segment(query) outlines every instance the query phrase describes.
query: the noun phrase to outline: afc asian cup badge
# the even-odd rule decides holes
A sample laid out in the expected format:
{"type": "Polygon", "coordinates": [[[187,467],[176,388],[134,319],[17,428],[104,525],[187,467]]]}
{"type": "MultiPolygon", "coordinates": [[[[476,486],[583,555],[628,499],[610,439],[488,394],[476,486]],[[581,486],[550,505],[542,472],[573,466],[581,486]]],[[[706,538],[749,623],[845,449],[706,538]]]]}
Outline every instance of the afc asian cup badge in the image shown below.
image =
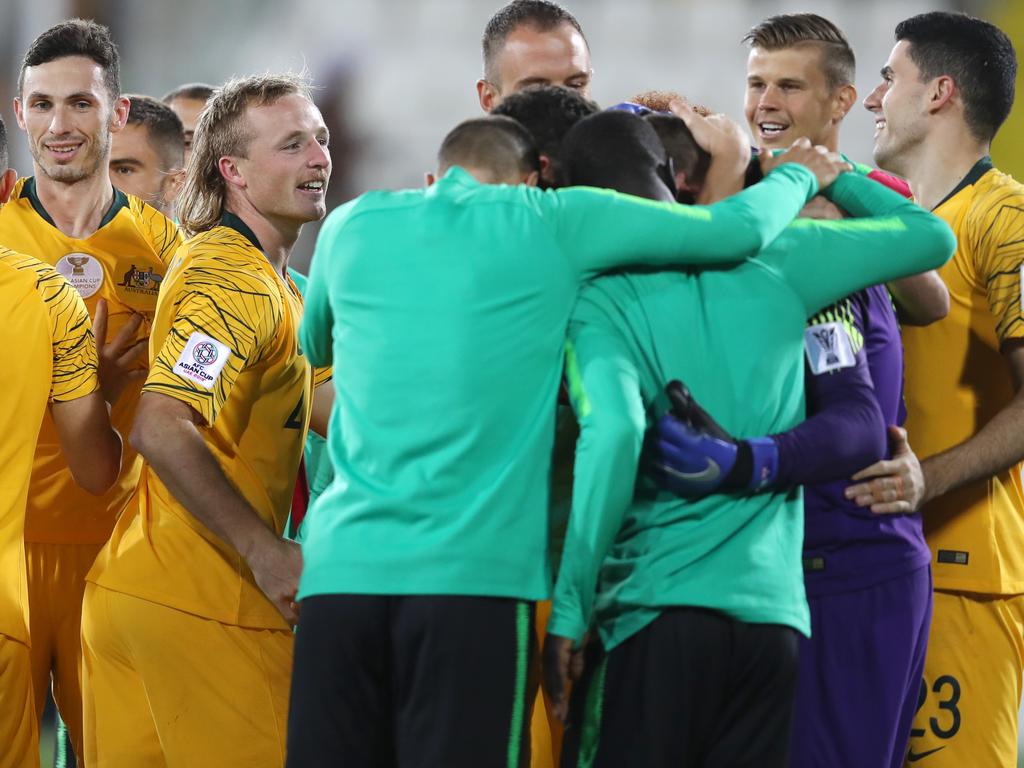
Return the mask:
{"type": "Polygon", "coordinates": [[[195,345],[192,352],[193,358],[198,365],[209,366],[216,362],[218,355],[216,345],[206,342],[195,345]]]}

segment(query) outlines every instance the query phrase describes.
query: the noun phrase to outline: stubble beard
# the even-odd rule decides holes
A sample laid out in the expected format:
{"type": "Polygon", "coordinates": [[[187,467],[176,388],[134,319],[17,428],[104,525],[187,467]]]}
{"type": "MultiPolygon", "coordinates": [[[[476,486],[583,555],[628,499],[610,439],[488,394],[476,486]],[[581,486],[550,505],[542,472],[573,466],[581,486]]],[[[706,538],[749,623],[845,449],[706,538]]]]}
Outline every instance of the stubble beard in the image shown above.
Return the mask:
{"type": "Polygon", "coordinates": [[[71,185],[92,178],[103,168],[107,165],[112,140],[110,131],[106,131],[97,137],[98,141],[93,141],[86,144],[86,153],[78,164],[70,165],[49,164],[44,160],[46,149],[41,145],[33,149],[32,153],[35,164],[46,177],[54,182],[71,185]]]}

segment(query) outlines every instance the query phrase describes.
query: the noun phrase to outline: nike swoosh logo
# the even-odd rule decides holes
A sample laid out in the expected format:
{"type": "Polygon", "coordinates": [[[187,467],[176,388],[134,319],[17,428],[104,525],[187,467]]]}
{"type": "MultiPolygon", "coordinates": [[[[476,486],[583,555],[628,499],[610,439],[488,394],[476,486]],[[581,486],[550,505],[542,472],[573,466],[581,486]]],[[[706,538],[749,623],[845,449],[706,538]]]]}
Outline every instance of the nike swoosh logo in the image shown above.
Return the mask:
{"type": "Polygon", "coordinates": [[[661,467],[666,473],[681,480],[702,482],[715,480],[720,476],[721,472],[719,465],[710,458],[706,458],[707,466],[699,472],[695,473],[688,473],[682,472],[672,467],[662,464],[661,467]]]}
{"type": "Polygon", "coordinates": [[[920,753],[914,753],[912,750],[908,751],[907,757],[907,761],[913,763],[921,760],[946,748],[942,746],[920,753]]]}

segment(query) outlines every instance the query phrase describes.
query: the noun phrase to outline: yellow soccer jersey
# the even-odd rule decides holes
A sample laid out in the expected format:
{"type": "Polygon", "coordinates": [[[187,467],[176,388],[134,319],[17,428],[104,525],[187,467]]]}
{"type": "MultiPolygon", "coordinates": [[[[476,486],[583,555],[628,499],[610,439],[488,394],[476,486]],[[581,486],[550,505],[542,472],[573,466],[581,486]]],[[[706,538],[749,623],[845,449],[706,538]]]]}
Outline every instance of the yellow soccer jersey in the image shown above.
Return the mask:
{"type": "Polygon", "coordinates": [[[26,504],[35,443],[49,401],[70,401],[89,394],[98,388],[96,351],[87,310],[75,290],[52,268],[35,259],[0,246],[0,345],[9,359],[0,369],[0,433],[5,437],[0,443],[0,590],[0,633],[23,643],[28,643],[28,604],[23,537],[26,504]]]}
{"type": "MultiPolygon", "coordinates": [[[[191,239],[183,246],[162,288],[150,341],[151,369],[143,391],[170,396],[190,405],[207,423],[199,431],[229,480],[271,528],[281,535],[287,518],[309,419],[313,382],[310,368],[299,347],[297,335],[303,300],[292,282],[285,283],[265,257],[254,235],[239,218],[226,213],[220,225],[191,239]]],[[[87,579],[101,586],[225,623],[255,628],[285,628],[284,619],[256,585],[242,558],[180,505],[148,464],[144,464],[137,495],[118,521],[107,546],[100,553],[87,579]]]]}
{"type": "MultiPolygon", "coordinates": [[[[974,435],[1015,396],[1007,364],[1000,352],[1001,342],[1024,337],[1024,297],[1021,278],[1024,267],[1024,186],[994,168],[985,157],[934,212],[949,224],[959,240],[956,254],[939,272],[950,292],[950,313],[944,320],[924,328],[904,328],[908,438],[922,459],[953,447],[974,435]]],[[[968,485],[931,502],[923,511],[926,536],[932,550],[935,588],[1001,594],[1024,593],[1024,496],[1021,485],[1020,464],[987,480],[968,485]]]]}
{"type": "MultiPolygon", "coordinates": [[[[26,178],[18,181],[8,203],[0,209],[0,244],[31,255],[56,268],[80,293],[91,316],[100,298],[106,299],[109,307],[108,340],[113,338],[134,311],[152,317],[159,287],[171,258],[182,240],[175,225],[165,216],[136,198],[115,191],[113,202],[96,233],[85,239],[70,238],[58,230],[36,196],[34,178],[26,178]]],[[[105,543],[116,517],[124,507],[137,484],[141,463],[126,440],[121,475],[111,490],[101,498],[89,494],[75,484],[63,458],[52,420],[46,415],[40,434],[32,475],[25,530],[26,541],[49,543],[105,543]]],[[[124,435],[128,435],[142,384],[133,384],[125,389],[111,415],[113,425],[124,435]]]]}

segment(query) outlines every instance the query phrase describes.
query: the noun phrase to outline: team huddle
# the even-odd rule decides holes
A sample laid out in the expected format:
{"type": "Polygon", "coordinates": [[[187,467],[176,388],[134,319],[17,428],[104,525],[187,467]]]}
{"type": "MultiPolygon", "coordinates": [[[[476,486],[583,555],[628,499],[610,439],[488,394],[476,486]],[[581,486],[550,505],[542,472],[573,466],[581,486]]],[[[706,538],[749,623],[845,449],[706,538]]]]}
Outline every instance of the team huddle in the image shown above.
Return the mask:
{"type": "Polygon", "coordinates": [[[34,165],[23,179],[7,166],[7,130],[0,126],[0,341],[12,360],[0,376],[0,688],[0,768],[39,766],[39,720],[51,689],[75,758],[85,768],[156,766],[780,767],[1015,766],[1024,651],[1024,286],[1024,187],[992,166],[990,144],[1012,108],[1017,64],[1012,42],[995,25],[961,14],[930,12],[900,22],[879,86],[862,102],[876,117],[874,168],[840,153],[840,125],[857,103],[854,51],[835,24],[813,13],[772,16],[749,30],[744,128],[674,92],[644,91],[603,110],[590,99],[591,52],[578,20],[549,0],[514,0],[494,13],[483,34],[482,116],[459,122],[443,140],[425,189],[368,192],[328,214],[329,133],[305,77],[274,73],[177,88],[162,99],[121,94],[118,51],[105,26],[75,18],[44,31],[23,57],[14,108],[34,165]],[[323,219],[308,277],[288,267],[302,225],[323,219]]]}

